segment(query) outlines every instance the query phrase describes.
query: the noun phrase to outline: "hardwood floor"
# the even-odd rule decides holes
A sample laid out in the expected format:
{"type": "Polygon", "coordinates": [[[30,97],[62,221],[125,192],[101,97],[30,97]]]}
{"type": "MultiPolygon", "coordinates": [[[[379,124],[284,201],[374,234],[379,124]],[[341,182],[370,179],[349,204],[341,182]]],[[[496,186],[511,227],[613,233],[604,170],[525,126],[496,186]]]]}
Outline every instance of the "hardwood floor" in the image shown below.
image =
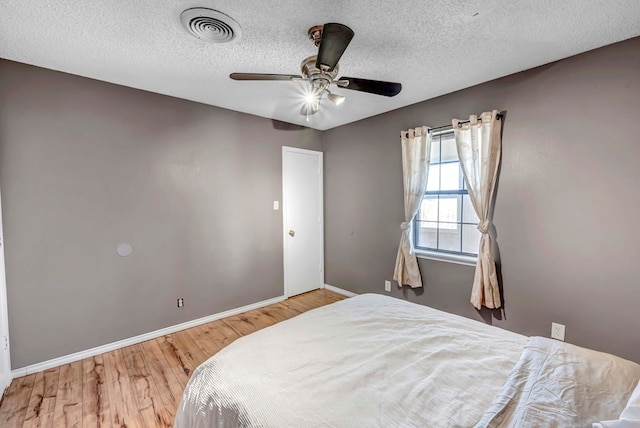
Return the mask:
{"type": "Polygon", "coordinates": [[[147,427],[172,427],[174,416],[189,377],[197,366],[237,338],[294,316],[311,309],[344,299],[342,295],[321,289],[290,298],[282,302],[212,322],[41,372],[14,379],[0,404],[0,424],[3,428],[16,427],[147,427]]]}

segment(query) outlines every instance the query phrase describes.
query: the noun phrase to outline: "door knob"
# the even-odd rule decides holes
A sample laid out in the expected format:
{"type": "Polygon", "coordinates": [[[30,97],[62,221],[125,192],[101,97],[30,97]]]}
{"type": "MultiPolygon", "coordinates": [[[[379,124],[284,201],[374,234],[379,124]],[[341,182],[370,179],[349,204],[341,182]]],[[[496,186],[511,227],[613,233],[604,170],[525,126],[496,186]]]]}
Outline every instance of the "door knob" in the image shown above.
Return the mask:
{"type": "Polygon", "coordinates": [[[288,232],[291,237],[294,237],[295,233],[295,231],[293,230],[289,230],[289,232],[288,232]]]}

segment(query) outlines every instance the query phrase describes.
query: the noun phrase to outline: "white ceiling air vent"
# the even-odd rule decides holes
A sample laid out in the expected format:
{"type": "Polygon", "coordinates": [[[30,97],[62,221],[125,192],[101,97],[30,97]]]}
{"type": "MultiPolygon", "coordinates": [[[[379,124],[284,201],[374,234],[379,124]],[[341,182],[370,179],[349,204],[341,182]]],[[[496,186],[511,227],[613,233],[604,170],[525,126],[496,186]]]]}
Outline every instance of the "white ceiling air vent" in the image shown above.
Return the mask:
{"type": "Polygon", "coordinates": [[[241,35],[241,29],[238,23],[230,17],[216,10],[205,8],[190,8],[181,13],[181,22],[187,31],[194,36],[204,41],[215,43],[228,43],[241,35]]]}

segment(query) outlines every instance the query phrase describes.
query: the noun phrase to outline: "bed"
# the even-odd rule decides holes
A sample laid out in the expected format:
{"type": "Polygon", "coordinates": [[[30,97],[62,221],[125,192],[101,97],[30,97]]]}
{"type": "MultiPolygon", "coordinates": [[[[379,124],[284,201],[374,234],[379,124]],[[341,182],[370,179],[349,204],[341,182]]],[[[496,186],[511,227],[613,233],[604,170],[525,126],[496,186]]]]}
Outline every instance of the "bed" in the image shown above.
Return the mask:
{"type": "Polygon", "coordinates": [[[250,427],[452,427],[590,426],[594,423],[615,423],[626,408],[640,377],[640,365],[614,356],[539,337],[531,338],[424,306],[377,294],[363,294],[310,311],[237,340],[198,367],[187,385],[175,418],[175,428],[250,427]]]}

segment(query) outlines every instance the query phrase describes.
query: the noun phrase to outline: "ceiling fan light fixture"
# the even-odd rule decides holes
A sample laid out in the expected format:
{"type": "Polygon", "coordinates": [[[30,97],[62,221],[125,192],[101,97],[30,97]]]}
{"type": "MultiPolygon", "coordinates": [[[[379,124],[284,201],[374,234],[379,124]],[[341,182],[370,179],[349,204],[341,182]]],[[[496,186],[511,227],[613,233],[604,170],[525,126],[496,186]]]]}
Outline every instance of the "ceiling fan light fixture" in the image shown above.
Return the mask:
{"type": "Polygon", "coordinates": [[[327,96],[329,100],[333,102],[335,105],[339,105],[343,103],[345,101],[346,97],[338,94],[330,93],[327,96]]]}
{"type": "Polygon", "coordinates": [[[320,98],[319,94],[313,91],[308,92],[310,93],[305,94],[304,99],[305,103],[309,105],[319,104],[320,98]]]}
{"type": "Polygon", "coordinates": [[[319,110],[319,103],[304,103],[302,106],[300,113],[302,116],[306,116],[307,120],[308,122],[309,120],[309,116],[316,114],[319,110]]]}

